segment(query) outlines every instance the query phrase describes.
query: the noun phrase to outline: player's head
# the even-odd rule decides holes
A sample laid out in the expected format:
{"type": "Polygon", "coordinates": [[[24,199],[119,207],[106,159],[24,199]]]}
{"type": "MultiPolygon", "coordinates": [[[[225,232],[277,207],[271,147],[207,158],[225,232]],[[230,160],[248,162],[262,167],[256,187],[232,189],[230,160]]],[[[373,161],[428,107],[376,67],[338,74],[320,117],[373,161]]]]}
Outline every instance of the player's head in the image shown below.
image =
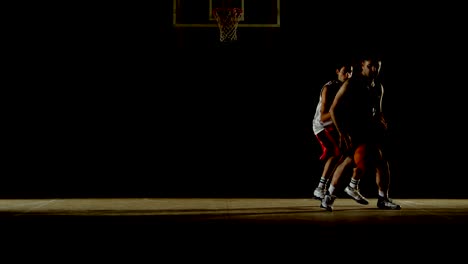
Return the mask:
{"type": "Polygon", "coordinates": [[[353,71],[353,67],[351,63],[347,62],[341,62],[341,61],[336,64],[335,71],[337,75],[337,79],[342,82],[343,82],[352,77],[353,71]]]}
{"type": "Polygon", "coordinates": [[[373,79],[377,78],[380,73],[381,68],[382,60],[380,56],[375,54],[365,54],[360,57],[359,62],[360,71],[362,76],[373,79]]]}

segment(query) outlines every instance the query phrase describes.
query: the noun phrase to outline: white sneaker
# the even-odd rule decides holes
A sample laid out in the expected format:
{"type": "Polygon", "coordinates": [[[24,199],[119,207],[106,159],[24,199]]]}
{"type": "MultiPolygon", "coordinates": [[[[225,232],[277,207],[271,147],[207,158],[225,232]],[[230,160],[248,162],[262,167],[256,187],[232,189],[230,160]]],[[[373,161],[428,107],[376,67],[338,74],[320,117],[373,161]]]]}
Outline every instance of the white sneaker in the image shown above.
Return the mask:
{"type": "Polygon", "coordinates": [[[347,186],[344,190],[347,194],[357,202],[365,205],[369,204],[368,200],[363,196],[360,194],[359,189],[350,187],[351,186],[347,186]]]}
{"type": "Polygon", "coordinates": [[[324,198],[326,190],[318,187],[314,190],[313,196],[314,194],[314,198],[318,200],[322,200],[324,198]]]}
{"type": "Polygon", "coordinates": [[[333,204],[337,196],[333,195],[326,194],[322,200],[320,207],[325,209],[330,212],[333,211],[333,204]]]}
{"type": "Polygon", "coordinates": [[[394,203],[391,199],[388,198],[384,198],[379,196],[377,204],[377,207],[381,209],[399,210],[401,209],[400,205],[394,203]]]}

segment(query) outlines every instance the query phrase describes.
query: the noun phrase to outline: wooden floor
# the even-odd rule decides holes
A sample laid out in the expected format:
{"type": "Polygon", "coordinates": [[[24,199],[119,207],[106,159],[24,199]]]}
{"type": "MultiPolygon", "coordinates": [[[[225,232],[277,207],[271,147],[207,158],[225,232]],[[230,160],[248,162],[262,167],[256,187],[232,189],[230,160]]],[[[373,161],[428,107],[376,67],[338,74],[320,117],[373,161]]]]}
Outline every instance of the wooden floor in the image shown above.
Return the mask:
{"type": "MultiPolygon", "coordinates": [[[[172,262],[185,259],[198,260],[241,259],[247,257],[256,261],[283,257],[291,260],[297,257],[322,258],[343,258],[355,254],[358,259],[364,253],[382,252],[386,259],[397,259],[405,252],[407,259],[412,257],[416,260],[459,257],[465,254],[468,241],[468,199],[394,199],[403,209],[395,211],[377,209],[375,199],[370,199],[370,205],[361,205],[346,197],[335,200],[334,211],[330,212],[320,209],[318,200],[297,198],[287,199],[247,198],[80,198],[76,199],[0,199],[0,221],[3,238],[9,245],[3,249],[7,252],[9,247],[27,249],[38,257],[51,258],[59,251],[73,258],[99,257],[103,260],[130,258],[135,263],[142,263],[136,259],[153,256],[156,260],[163,256],[170,257],[172,262]]],[[[379,262],[369,256],[359,261],[379,262]]]]}

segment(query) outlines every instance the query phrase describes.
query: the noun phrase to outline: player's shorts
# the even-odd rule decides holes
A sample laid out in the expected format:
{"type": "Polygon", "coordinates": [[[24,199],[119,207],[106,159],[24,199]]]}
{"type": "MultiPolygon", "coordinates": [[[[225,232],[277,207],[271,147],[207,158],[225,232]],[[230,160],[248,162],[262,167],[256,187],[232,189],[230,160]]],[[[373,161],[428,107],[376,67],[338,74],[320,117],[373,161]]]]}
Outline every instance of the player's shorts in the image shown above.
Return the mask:
{"type": "Polygon", "coordinates": [[[321,146],[322,152],[322,154],[319,159],[322,161],[328,159],[328,158],[333,156],[338,157],[340,156],[339,139],[339,135],[337,131],[334,126],[327,126],[326,128],[317,134],[316,133],[316,137],[321,146]]]}
{"type": "Polygon", "coordinates": [[[376,145],[374,144],[380,145],[384,143],[386,133],[383,127],[377,123],[369,123],[364,125],[356,125],[352,127],[350,131],[350,135],[352,139],[352,141],[355,146],[363,144],[371,144],[376,145]]]}

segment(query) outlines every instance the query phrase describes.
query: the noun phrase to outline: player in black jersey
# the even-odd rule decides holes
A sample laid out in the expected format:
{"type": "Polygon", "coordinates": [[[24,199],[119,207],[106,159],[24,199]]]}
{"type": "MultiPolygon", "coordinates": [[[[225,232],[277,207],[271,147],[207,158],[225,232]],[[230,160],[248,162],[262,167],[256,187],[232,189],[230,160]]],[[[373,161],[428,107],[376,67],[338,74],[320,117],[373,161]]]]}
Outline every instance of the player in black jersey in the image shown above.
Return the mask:
{"type": "MultiPolygon", "coordinates": [[[[348,156],[352,157],[355,166],[351,180],[345,191],[350,196],[360,204],[368,204],[367,200],[359,191],[359,182],[364,174],[375,174],[378,191],[377,208],[398,210],[402,208],[389,198],[390,172],[389,165],[383,153],[383,141],[387,125],[382,109],[384,90],[383,85],[378,81],[382,62],[380,58],[373,56],[366,56],[359,59],[357,74],[343,83],[336,95],[330,111],[333,122],[340,135],[341,146],[348,156]]],[[[330,189],[322,200],[321,207],[331,211],[336,197],[330,189]]],[[[331,186],[336,185],[336,180],[332,179],[331,186]]]]}

